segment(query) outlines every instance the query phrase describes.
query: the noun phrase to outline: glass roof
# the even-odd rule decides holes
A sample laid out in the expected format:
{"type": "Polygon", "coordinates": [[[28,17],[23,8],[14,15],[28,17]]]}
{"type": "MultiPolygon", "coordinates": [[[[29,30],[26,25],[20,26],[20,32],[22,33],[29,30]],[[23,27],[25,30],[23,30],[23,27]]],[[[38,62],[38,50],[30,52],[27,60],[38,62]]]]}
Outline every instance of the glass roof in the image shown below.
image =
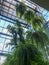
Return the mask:
{"type": "Polygon", "coordinates": [[[1,15],[6,16],[13,19],[16,19],[16,15],[15,8],[16,2],[13,0],[3,0],[5,1],[2,0],[1,5],[1,15]]]}
{"type": "MultiPolygon", "coordinates": [[[[12,36],[8,31],[7,27],[10,23],[0,19],[0,53],[6,53],[10,52],[11,54],[11,49],[10,44],[7,48],[6,45],[8,43],[9,43],[12,36]]],[[[11,23],[11,25],[12,25],[12,24],[11,23]]]]}
{"type": "Polygon", "coordinates": [[[49,0],[29,0],[32,1],[44,8],[48,10],[49,10],[49,0]]]}
{"type": "MultiPolygon", "coordinates": [[[[34,3],[29,1],[30,0],[1,0],[0,5],[0,53],[6,53],[11,52],[11,49],[10,44],[6,49],[6,45],[8,41],[9,42],[12,36],[8,31],[7,26],[10,24],[11,25],[15,24],[16,20],[17,19],[18,19],[16,16],[16,8],[15,8],[17,3],[19,3],[19,1],[23,2],[24,3],[30,8],[35,11],[35,7],[38,6],[37,13],[39,13],[43,18],[44,16],[44,18],[47,22],[49,18],[49,12],[43,8],[34,3]],[[10,50],[9,51],[9,49],[10,49],[10,50]]],[[[28,25],[23,21],[25,20],[20,20],[20,22],[24,27],[28,28],[28,25]]],[[[47,28],[49,25],[48,26],[45,25],[47,28]]]]}
{"type": "MultiPolygon", "coordinates": [[[[19,3],[16,1],[20,1],[18,0],[2,0],[1,5],[0,3],[1,9],[0,7],[1,13],[2,14],[0,15],[5,16],[12,19],[16,20],[17,16],[16,18],[16,7],[15,9],[16,3],[19,3]]],[[[48,17],[49,12],[43,8],[39,6],[38,6],[38,10],[41,14],[42,12],[42,14],[45,18],[49,18],[48,17]]],[[[25,4],[28,4],[26,5],[33,9],[36,9],[34,8],[38,5],[36,4],[35,3],[25,0],[20,0],[24,3],[25,1],[25,4]]]]}

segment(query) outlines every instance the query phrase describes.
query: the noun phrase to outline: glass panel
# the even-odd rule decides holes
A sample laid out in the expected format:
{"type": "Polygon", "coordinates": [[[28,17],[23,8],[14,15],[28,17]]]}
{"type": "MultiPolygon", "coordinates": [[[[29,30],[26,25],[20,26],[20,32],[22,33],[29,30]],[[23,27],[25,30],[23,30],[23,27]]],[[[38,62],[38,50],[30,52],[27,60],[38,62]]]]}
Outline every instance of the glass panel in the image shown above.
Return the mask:
{"type": "Polygon", "coordinates": [[[3,43],[0,43],[0,49],[1,51],[3,47],[3,43]]]}
{"type": "Polygon", "coordinates": [[[0,26],[0,32],[2,32],[3,27],[2,29],[0,26]]]}
{"type": "Polygon", "coordinates": [[[4,43],[5,39],[3,37],[2,39],[0,35],[0,44],[3,43],[4,43]]]}
{"type": "Polygon", "coordinates": [[[4,1],[3,5],[4,4],[8,6],[10,5],[10,4],[4,1]]]}

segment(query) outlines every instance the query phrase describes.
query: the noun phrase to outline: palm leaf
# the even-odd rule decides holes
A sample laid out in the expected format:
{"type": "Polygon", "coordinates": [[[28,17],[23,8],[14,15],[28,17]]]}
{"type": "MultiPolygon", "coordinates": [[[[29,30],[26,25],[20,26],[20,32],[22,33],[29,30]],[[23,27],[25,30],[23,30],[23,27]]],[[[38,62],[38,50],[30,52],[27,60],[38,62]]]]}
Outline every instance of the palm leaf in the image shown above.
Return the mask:
{"type": "Polygon", "coordinates": [[[8,25],[7,27],[9,32],[11,33],[13,37],[10,44],[13,45],[17,45],[17,32],[15,27],[14,26],[8,25]]]}
{"type": "Polygon", "coordinates": [[[48,42],[49,44],[49,40],[46,34],[47,33],[45,33],[41,31],[34,32],[28,31],[28,33],[26,37],[26,39],[30,39],[28,40],[33,41],[31,42],[35,44],[35,42],[37,46],[39,44],[43,49],[45,43],[47,45],[48,42]]]}
{"type": "Polygon", "coordinates": [[[20,16],[20,18],[23,16],[26,10],[26,5],[22,3],[18,4],[16,6],[16,12],[17,16],[20,16]]]}
{"type": "Polygon", "coordinates": [[[18,60],[16,63],[18,65],[31,65],[31,61],[35,61],[35,64],[38,60],[38,62],[41,61],[42,58],[40,52],[36,49],[38,48],[36,48],[31,44],[27,45],[29,44],[24,44],[26,45],[22,44],[18,46],[20,47],[17,48],[17,52],[16,50],[14,56],[15,54],[15,58],[17,54],[18,60]],[[23,63],[22,64],[22,62],[23,62],[23,63]]]}
{"type": "Polygon", "coordinates": [[[31,23],[32,19],[33,21],[34,16],[34,12],[31,10],[27,10],[24,16],[24,20],[25,19],[27,23],[31,23]]]}
{"type": "Polygon", "coordinates": [[[41,17],[37,16],[34,16],[34,20],[32,22],[32,26],[34,30],[40,30],[38,29],[43,30],[44,29],[43,26],[44,21],[43,21],[41,17]]]}

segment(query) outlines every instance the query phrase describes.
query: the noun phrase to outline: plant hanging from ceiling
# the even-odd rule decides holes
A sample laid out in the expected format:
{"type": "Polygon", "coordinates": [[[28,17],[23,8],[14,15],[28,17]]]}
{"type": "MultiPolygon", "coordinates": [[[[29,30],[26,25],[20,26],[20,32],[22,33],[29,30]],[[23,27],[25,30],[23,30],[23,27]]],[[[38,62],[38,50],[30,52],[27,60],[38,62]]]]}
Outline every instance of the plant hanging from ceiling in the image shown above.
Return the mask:
{"type": "MultiPolygon", "coordinates": [[[[20,18],[21,20],[23,18],[26,23],[32,26],[31,27],[31,28],[24,33],[23,32],[23,26],[19,23],[17,22],[20,22],[20,20],[16,20],[17,23],[16,23],[13,28],[13,26],[8,26],[8,29],[11,34],[12,32],[13,38],[11,42],[11,43],[16,46],[14,46],[15,48],[12,55],[11,56],[9,60],[10,61],[6,60],[7,61],[3,64],[6,65],[49,65],[46,60],[45,62],[41,51],[40,51],[42,48],[42,52],[44,48],[44,52],[42,53],[46,52],[44,53],[48,52],[46,51],[45,50],[45,45],[47,50],[47,44],[48,46],[49,44],[49,40],[45,32],[45,30],[43,26],[44,21],[43,21],[41,17],[36,15],[35,12],[30,9],[29,10],[27,6],[26,8],[26,5],[22,3],[20,3],[16,5],[16,13],[20,18]]],[[[48,58],[48,57],[46,54],[47,60],[48,58]]]]}

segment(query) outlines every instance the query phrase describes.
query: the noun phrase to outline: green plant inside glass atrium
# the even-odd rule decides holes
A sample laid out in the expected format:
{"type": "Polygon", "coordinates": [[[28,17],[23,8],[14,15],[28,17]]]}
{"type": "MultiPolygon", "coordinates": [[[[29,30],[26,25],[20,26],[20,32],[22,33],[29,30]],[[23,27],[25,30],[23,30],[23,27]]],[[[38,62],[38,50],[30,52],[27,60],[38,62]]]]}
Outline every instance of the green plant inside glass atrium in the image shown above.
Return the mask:
{"type": "Polygon", "coordinates": [[[2,65],[49,65],[49,64],[48,60],[49,62],[48,58],[48,47],[47,47],[49,44],[49,40],[45,31],[43,24],[45,21],[42,19],[43,18],[38,15],[36,15],[36,13],[25,5],[26,4],[20,3],[16,5],[16,17],[20,18],[18,19],[16,20],[16,24],[14,26],[8,25],[8,27],[7,27],[9,31],[13,36],[13,38],[12,38],[10,43],[9,43],[12,47],[13,45],[12,49],[13,53],[11,55],[7,56],[7,58],[4,64],[2,65]],[[26,23],[31,26],[29,30],[28,28],[27,31],[19,22],[21,21],[19,19],[24,19],[25,23],[26,23]]]}

